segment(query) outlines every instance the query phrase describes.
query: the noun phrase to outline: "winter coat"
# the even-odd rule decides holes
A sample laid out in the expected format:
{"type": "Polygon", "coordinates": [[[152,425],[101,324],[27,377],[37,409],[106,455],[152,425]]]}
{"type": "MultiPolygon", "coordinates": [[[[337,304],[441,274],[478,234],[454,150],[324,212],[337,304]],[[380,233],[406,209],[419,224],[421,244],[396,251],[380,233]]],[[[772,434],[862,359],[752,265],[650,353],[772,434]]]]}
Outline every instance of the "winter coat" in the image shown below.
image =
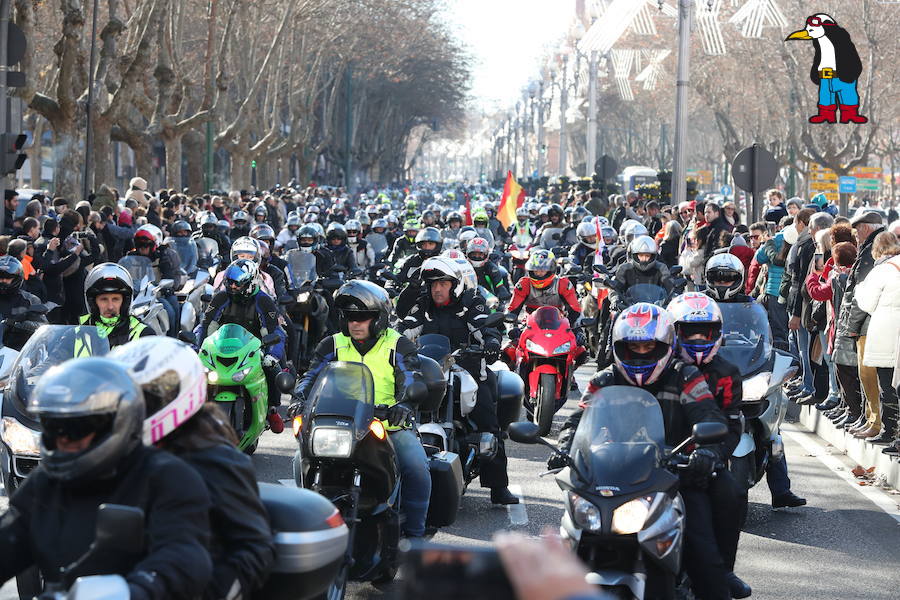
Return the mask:
{"type": "Polygon", "coordinates": [[[768,273],[766,285],[766,294],[778,297],[784,270],[785,263],[783,259],[779,258],[784,243],[783,234],[779,232],[773,239],[767,241],[757,252],[755,256],[756,261],[761,265],[768,265],[767,269],[768,273]]]}
{"type": "Polygon", "coordinates": [[[874,261],[871,251],[875,236],[884,229],[880,228],[871,233],[865,241],[860,245],[856,259],[849,274],[839,315],[837,335],[853,337],[866,335],[869,318],[869,314],[859,308],[855,300],[856,289],[860,283],[864,281],[874,266],[874,261]]]}
{"type": "Polygon", "coordinates": [[[865,345],[864,366],[894,368],[897,359],[898,341],[900,341],[900,257],[893,257],[878,263],[862,283],[857,286],[854,297],[859,308],[871,315],[865,345]]]}

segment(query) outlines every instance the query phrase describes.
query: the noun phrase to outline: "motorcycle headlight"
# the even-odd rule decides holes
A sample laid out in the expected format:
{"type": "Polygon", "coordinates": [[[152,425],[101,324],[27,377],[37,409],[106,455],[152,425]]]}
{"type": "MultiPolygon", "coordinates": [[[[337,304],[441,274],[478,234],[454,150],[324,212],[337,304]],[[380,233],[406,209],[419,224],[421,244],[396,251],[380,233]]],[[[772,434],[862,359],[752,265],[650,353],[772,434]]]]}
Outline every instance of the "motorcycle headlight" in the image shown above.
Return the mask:
{"type": "Polygon", "coordinates": [[[571,341],[567,341],[554,349],[553,354],[564,354],[569,352],[571,348],[571,341]]]}
{"type": "Polygon", "coordinates": [[[310,296],[310,292],[306,291],[307,292],[302,292],[298,294],[297,298],[297,302],[300,303],[304,303],[308,301],[310,296]]]}
{"type": "Polygon", "coordinates": [[[216,385],[219,380],[219,376],[217,372],[213,370],[207,372],[207,380],[209,384],[216,385]]]}
{"type": "Polygon", "coordinates": [[[247,367],[237,372],[232,375],[232,380],[237,383],[242,382],[252,369],[252,367],[247,367]]]}
{"type": "Polygon", "coordinates": [[[599,508],[586,499],[573,492],[569,492],[569,500],[573,519],[578,526],[589,531],[599,531],[602,527],[602,517],[599,508]]]}
{"type": "Polygon", "coordinates": [[[39,456],[41,436],[40,432],[32,430],[11,417],[4,417],[0,423],[0,436],[9,447],[13,454],[20,455],[39,456]]]}
{"type": "Polygon", "coordinates": [[[763,372],[743,381],[742,385],[743,397],[743,401],[759,401],[765,397],[770,386],[771,372],[763,372]]]}
{"type": "Polygon", "coordinates": [[[352,445],[352,435],[349,429],[326,427],[318,427],[313,430],[312,439],[312,449],[315,456],[321,457],[346,458],[350,456],[352,445]]]}
{"type": "Polygon", "coordinates": [[[611,529],[614,533],[623,534],[631,534],[639,532],[643,528],[649,514],[650,502],[647,498],[636,498],[620,506],[614,510],[611,525],[611,529]]]}
{"type": "Polygon", "coordinates": [[[546,353],[542,347],[529,338],[526,342],[526,348],[530,351],[538,354],[545,355],[546,353]]]}

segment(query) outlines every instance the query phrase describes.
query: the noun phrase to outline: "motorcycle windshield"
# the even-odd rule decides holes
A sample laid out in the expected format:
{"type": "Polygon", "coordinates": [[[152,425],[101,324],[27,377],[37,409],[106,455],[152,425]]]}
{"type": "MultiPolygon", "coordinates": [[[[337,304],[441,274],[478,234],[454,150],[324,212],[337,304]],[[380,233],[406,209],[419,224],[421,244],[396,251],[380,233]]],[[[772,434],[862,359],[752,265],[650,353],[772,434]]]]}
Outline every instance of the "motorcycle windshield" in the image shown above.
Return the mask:
{"type": "Polygon", "coordinates": [[[568,320],[562,317],[558,309],[551,306],[543,306],[536,309],[529,317],[529,328],[545,330],[557,330],[561,328],[565,321],[566,327],[568,324],[568,320]]]}
{"type": "Polygon", "coordinates": [[[132,278],[136,296],[145,289],[148,283],[155,281],[155,275],[151,260],[148,257],[133,255],[122,257],[118,263],[128,271],[132,278]]]}
{"type": "Polygon", "coordinates": [[[321,416],[344,417],[353,420],[353,424],[357,431],[366,430],[374,417],[374,387],[372,375],[367,366],[362,363],[339,361],[330,362],[319,374],[309,394],[311,413],[317,417],[321,416]]]}
{"type": "Polygon", "coordinates": [[[767,315],[764,308],[757,302],[739,303],[721,302],[719,306],[723,316],[722,343],[718,354],[739,368],[742,376],[752,374],[762,368],[772,355],[772,334],[767,315]]]}
{"type": "Polygon", "coordinates": [[[218,355],[235,355],[255,342],[258,348],[259,341],[254,335],[238,324],[225,324],[215,331],[216,332],[203,342],[204,350],[210,351],[210,347],[214,347],[214,353],[218,355]]]}
{"type": "Polygon", "coordinates": [[[631,305],[641,302],[647,302],[663,306],[668,295],[664,288],[653,284],[635,284],[627,290],[628,304],[631,305]]]}
{"type": "Polygon", "coordinates": [[[70,359],[79,357],[102,356],[108,353],[110,349],[108,339],[94,326],[44,325],[35,332],[24,346],[13,364],[9,379],[9,391],[16,409],[23,415],[27,415],[26,408],[35,386],[42,375],[49,369],[70,359]]]}
{"type": "Polygon", "coordinates": [[[518,233],[512,237],[512,243],[519,248],[523,250],[527,249],[531,245],[533,240],[532,236],[526,233],[518,233]]]}
{"type": "Polygon", "coordinates": [[[196,244],[197,256],[197,265],[202,268],[208,268],[216,265],[219,260],[217,243],[212,239],[200,237],[194,240],[196,244]]]}
{"type": "Polygon", "coordinates": [[[316,271],[316,259],[315,255],[297,250],[291,250],[286,254],[285,259],[288,264],[292,287],[299,287],[306,283],[315,281],[317,276],[316,271]]]}
{"type": "Polygon", "coordinates": [[[545,249],[550,250],[560,245],[562,237],[562,227],[546,229],[541,235],[540,246],[545,249]]]}
{"type": "Polygon", "coordinates": [[[374,253],[377,254],[382,253],[387,250],[388,246],[387,240],[384,234],[374,233],[369,233],[364,239],[372,248],[374,253]]]}
{"type": "Polygon", "coordinates": [[[419,354],[429,357],[439,363],[442,363],[451,352],[451,345],[448,337],[440,334],[426,334],[419,337],[416,341],[419,354]]]}
{"type": "Polygon", "coordinates": [[[577,468],[585,477],[592,491],[607,487],[618,493],[628,493],[648,479],[662,456],[665,445],[665,437],[662,413],[658,403],[654,396],[645,390],[630,386],[609,386],[596,392],[588,402],[573,439],[571,452],[577,468]]]}
{"type": "Polygon", "coordinates": [[[198,250],[196,242],[188,237],[173,238],[172,246],[179,257],[182,269],[191,276],[197,270],[198,260],[198,250]]]}

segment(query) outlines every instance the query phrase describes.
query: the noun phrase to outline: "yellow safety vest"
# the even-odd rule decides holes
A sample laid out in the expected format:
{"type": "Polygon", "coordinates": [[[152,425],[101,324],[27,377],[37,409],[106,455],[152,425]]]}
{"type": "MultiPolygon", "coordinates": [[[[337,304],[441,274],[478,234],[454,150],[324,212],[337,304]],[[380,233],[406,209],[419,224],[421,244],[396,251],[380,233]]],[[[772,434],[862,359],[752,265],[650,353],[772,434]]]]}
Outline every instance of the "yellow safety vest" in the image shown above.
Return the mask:
{"type": "MultiPolygon", "coordinates": [[[[128,341],[133,341],[139,339],[141,334],[147,327],[140,320],[133,316],[129,316],[129,330],[128,341]]],[[[92,317],[89,313],[86,315],[82,315],[79,319],[79,324],[86,325],[96,326],[101,336],[107,336],[113,329],[106,326],[101,322],[98,324],[91,323],[92,317]]]]}
{"type": "MultiPolygon", "coordinates": [[[[394,366],[391,359],[401,335],[395,330],[388,328],[380,337],[377,343],[362,357],[350,338],[342,333],[333,335],[334,346],[337,360],[341,361],[360,362],[366,365],[372,374],[374,385],[375,404],[390,406],[396,404],[394,366]]],[[[399,429],[384,422],[385,426],[392,430],[399,429]]]]}

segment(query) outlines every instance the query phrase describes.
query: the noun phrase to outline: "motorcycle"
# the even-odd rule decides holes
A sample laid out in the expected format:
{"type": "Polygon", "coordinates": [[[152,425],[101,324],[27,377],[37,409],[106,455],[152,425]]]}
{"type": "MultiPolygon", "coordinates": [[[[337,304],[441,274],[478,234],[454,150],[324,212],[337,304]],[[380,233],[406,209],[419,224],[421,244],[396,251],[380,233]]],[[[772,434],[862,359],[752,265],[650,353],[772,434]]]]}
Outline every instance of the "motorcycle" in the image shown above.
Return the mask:
{"type": "MultiPolygon", "coordinates": [[[[527,316],[524,329],[515,346],[508,346],[506,356],[517,373],[527,379],[525,408],[529,418],[538,425],[541,436],[550,432],[554,415],[566,402],[576,367],[575,363],[579,350],[573,330],[567,318],[563,317],[558,308],[551,306],[541,306],[527,316]]],[[[579,327],[594,326],[595,320],[583,318],[579,327]]]]}
{"type": "MultiPolygon", "coordinates": [[[[294,458],[294,477],[297,485],[321,494],[335,504],[349,528],[349,539],[343,562],[325,597],[329,600],[341,600],[345,594],[348,581],[389,582],[396,576],[401,527],[400,518],[400,499],[401,479],[398,461],[391,441],[382,419],[386,418],[387,408],[375,406],[373,377],[367,366],[361,363],[335,361],[325,366],[310,392],[305,414],[293,418],[293,431],[299,445],[294,458]]],[[[419,382],[408,387],[409,396],[419,399],[426,394],[419,382]]]]}
{"type": "MultiPolygon", "coordinates": [[[[183,270],[187,273],[187,280],[181,289],[175,293],[181,306],[180,319],[180,326],[182,331],[192,331],[197,325],[199,318],[203,315],[214,292],[211,284],[215,271],[213,267],[200,267],[199,240],[181,237],[172,239],[173,246],[179,256],[183,270]]],[[[204,238],[200,238],[214,245],[214,241],[204,238]]],[[[204,265],[209,261],[204,260],[204,265]]]]}
{"type": "MultiPolygon", "coordinates": [[[[265,348],[278,343],[280,339],[276,333],[269,333],[261,340],[239,325],[232,323],[223,325],[205,339],[200,348],[199,357],[207,371],[208,396],[223,409],[240,440],[238,449],[253,455],[258,445],[259,437],[268,426],[266,421],[269,388],[262,362],[265,348]]],[[[280,373],[276,378],[275,384],[282,393],[289,393],[293,387],[293,379],[288,373],[280,373]],[[282,381],[282,375],[286,376],[290,381],[282,381]]],[[[191,343],[192,334],[185,333],[182,338],[191,343]]]]}
{"type": "Polygon", "coordinates": [[[744,491],[748,490],[762,479],[769,461],[783,459],[783,443],[780,434],[780,426],[786,414],[788,402],[782,390],[782,384],[790,379],[797,372],[799,365],[796,358],[790,354],[773,347],[772,336],[766,310],[756,302],[742,303],[720,302],[719,306],[723,317],[722,344],[718,353],[741,370],[743,397],[742,412],[745,420],[744,431],[730,461],[730,470],[744,491]]]}
{"type": "MultiPolygon", "coordinates": [[[[247,595],[254,600],[310,600],[325,592],[341,566],[348,540],[349,530],[334,505],[319,495],[307,490],[263,483],[259,485],[259,494],[269,517],[275,548],[274,564],[262,587],[247,595]]],[[[73,564],[63,568],[58,583],[49,584],[41,597],[56,600],[127,600],[131,597],[127,581],[121,575],[96,575],[79,577],[72,582],[72,572],[93,557],[110,553],[139,555],[146,551],[144,530],[145,514],[141,509],[125,505],[103,504],[98,508],[95,539],[85,554],[73,564]]]]}
{"type": "Polygon", "coordinates": [[[675,472],[687,464],[689,458],[681,451],[690,444],[704,445],[718,443],[727,435],[727,426],[720,423],[700,423],[694,426],[692,436],[670,451],[666,449],[662,412],[656,399],[646,390],[630,386],[610,386],[600,390],[588,401],[567,455],[539,436],[538,426],[529,422],[514,423],[507,429],[511,440],[525,444],[543,444],[564,457],[567,466],[544,474],[555,474],[557,484],[566,496],[565,509],[560,528],[560,534],[592,572],[589,580],[620,598],[656,598],[673,599],[680,571],[682,547],[685,533],[685,508],[678,490],[679,480],[675,472]]]}
{"type": "Polygon", "coordinates": [[[151,261],[148,257],[133,255],[128,255],[119,260],[119,264],[125,268],[131,276],[134,286],[134,295],[129,312],[143,323],[154,330],[157,335],[166,335],[169,330],[169,316],[159,298],[174,286],[175,282],[171,279],[164,279],[155,285],[156,276],[151,261]]]}
{"type": "Polygon", "coordinates": [[[297,356],[293,359],[299,370],[308,366],[315,348],[324,329],[324,324],[328,315],[328,306],[321,294],[321,289],[317,284],[316,259],[314,255],[296,250],[291,250],[285,256],[290,277],[289,288],[296,301],[288,305],[286,309],[297,338],[297,356]]]}
{"type": "Polygon", "coordinates": [[[511,279],[513,283],[518,282],[520,278],[525,275],[525,267],[530,255],[531,237],[526,235],[516,235],[507,250],[510,256],[511,262],[511,279]]]}

